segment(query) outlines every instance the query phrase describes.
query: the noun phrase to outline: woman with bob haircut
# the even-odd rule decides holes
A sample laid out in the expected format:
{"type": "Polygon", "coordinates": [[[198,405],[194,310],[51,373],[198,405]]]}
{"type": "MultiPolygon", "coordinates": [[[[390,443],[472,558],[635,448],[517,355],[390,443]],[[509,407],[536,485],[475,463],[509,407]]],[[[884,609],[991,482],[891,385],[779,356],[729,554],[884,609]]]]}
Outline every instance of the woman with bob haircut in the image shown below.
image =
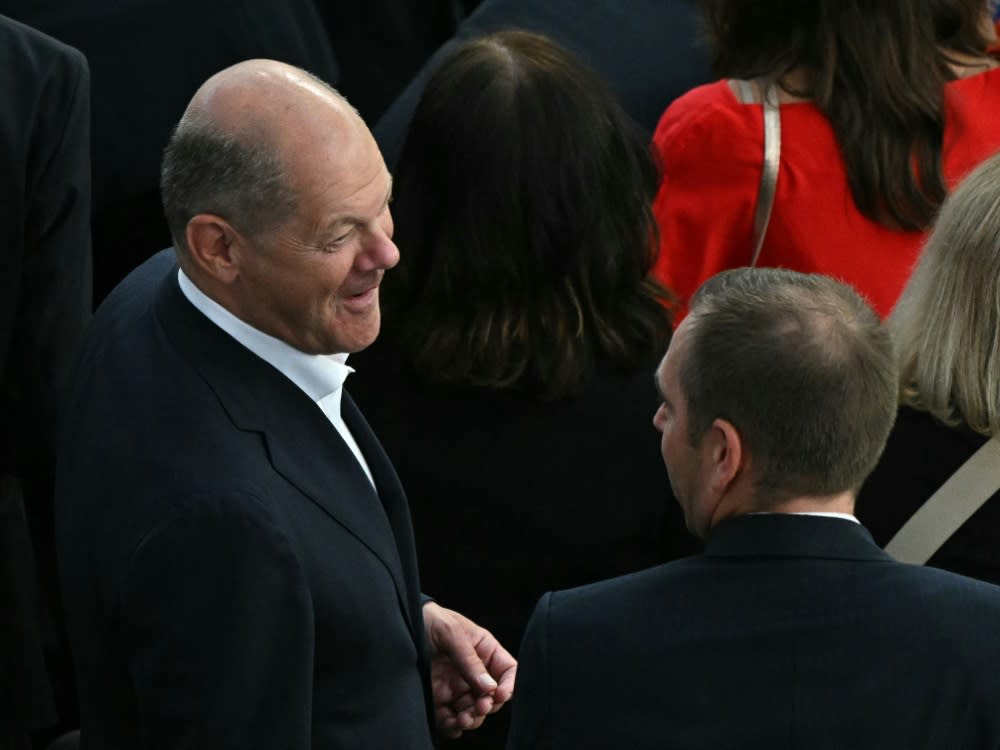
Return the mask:
{"type": "MultiPolygon", "coordinates": [[[[915,269],[889,320],[900,364],[900,410],[882,459],[858,496],[857,514],[879,544],[885,545],[930,496],[990,437],[1000,434],[1000,152],[970,174],[945,201],[935,227],[915,269]]],[[[928,564],[1000,584],[1000,492],[996,493],[937,551],[928,564]]]]}
{"type": "MultiPolygon", "coordinates": [[[[667,292],[648,276],[657,249],[651,203],[659,178],[644,134],[624,113],[603,80],[548,37],[509,30],[462,43],[440,64],[422,95],[396,169],[393,210],[402,260],[384,283],[385,329],[374,346],[351,359],[359,373],[349,387],[391,457],[410,498],[423,586],[443,603],[465,606],[513,652],[540,594],[628,572],[695,551],[672,496],[650,420],[658,400],[652,375],[671,335],[667,292]]],[[[501,747],[507,720],[490,720],[469,739],[469,747],[501,747]]]]}
{"type": "Polygon", "coordinates": [[[771,84],[779,105],[781,151],[774,203],[757,264],[828,274],[852,284],[867,297],[883,318],[889,313],[908,276],[931,223],[949,188],[1000,147],[1000,71],[987,48],[997,40],[988,0],[699,0],[716,73],[729,79],[696,88],[667,108],[653,137],[662,159],[664,180],[654,208],[662,235],[661,257],[655,273],[685,302],[704,279],[723,269],[751,264],[755,215],[762,175],[764,130],[761,97],[771,84]]]}

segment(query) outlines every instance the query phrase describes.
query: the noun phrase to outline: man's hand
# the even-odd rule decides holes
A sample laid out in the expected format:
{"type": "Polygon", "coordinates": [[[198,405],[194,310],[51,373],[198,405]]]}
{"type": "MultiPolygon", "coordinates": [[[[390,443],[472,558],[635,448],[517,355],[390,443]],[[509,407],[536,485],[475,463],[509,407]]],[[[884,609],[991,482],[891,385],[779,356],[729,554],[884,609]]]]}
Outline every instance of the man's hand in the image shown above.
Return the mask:
{"type": "Polygon", "coordinates": [[[497,641],[489,632],[458,613],[441,607],[432,601],[423,606],[425,629],[432,648],[431,678],[436,720],[439,729],[445,736],[453,738],[481,725],[488,714],[496,712],[513,695],[517,662],[497,641]]]}

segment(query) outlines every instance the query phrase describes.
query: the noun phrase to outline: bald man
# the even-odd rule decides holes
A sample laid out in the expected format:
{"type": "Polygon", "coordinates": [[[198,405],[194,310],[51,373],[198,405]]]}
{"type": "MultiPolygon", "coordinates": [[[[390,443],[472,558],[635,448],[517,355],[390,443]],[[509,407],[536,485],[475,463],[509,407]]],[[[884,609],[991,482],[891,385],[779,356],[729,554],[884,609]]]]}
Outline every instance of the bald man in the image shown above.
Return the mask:
{"type": "Polygon", "coordinates": [[[432,718],[446,736],[474,727],[511,697],[516,663],[488,632],[420,595],[408,505],[390,462],[344,389],[347,354],[369,346],[379,331],[379,281],[398,259],[389,207],[391,179],[373,138],[349,104],[325,84],[290,66],[257,59],[216,74],[198,90],[171,139],[162,162],[162,194],[175,247],[152,258],[122,282],[99,310],[79,365],[62,445],[57,491],[57,526],[61,571],[81,693],[82,737],[85,750],[120,748],[430,748],[432,718]]]}

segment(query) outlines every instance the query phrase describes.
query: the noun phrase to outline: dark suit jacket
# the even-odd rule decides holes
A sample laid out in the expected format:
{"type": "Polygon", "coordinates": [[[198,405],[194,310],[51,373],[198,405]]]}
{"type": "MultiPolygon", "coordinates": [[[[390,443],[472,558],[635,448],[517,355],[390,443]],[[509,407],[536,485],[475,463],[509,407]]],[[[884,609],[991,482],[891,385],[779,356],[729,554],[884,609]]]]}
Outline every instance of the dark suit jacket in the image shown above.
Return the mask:
{"type": "MultiPolygon", "coordinates": [[[[878,465],[866,481],[858,495],[857,514],[880,546],[885,546],[905,523],[986,441],[986,437],[966,429],[955,429],[945,425],[926,413],[904,407],[899,410],[896,421],[878,465]]],[[[1000,585],[1000,491],[997,491],[931,558],[927,564],[1000,585]]]]}
{"type": "Polygon", "coordinates": [[[844,750],[996,748],[1000,745],[1000,588],[935,569],[898,564],[877,548],[864,528],[847,520],[785,515],[742,516],[719,525],[707,542],[705,554],[611,581],[542,597],[523,643],[509,748],[667,748],[844,750]]]}
{"type": "Polygon", "coordinates": [[[697,17],[689,0],[589,0],[585,4],[574,0],[486,0],[460,26],[454,38],[437,51],[380,119],[373,131],[387,164],[392,168],[398,159],[415,109],[428,79],[443,57],[461,40],[508,28],[520,28],[548,35],[574,53],[606,79],[613,92],[620,98],[625,109],[641,126],[651,133],[666,107],[680,94],[712,79],[707,52],[698,45],[697,17]]]}
{"type": "MultiPolygon", "coordinates": [[[[491,631],[514,654],[536,601],[547,590],[576,586],[644,568],[697,551],[701,546],[688,532],[671,491],[651,419],[658,401],[652,375],[655,363],[633,372],[617,372],[601,366],[582,395],[547,403],[516,393],[440,390],[424,386],[386,337],[349,360],[357,372],[346,384],[373,425],[408,491],[416,533],[422,581],[442,604],[456,609],[491,631]]],[[[464,748],[503,748],[510,711],[505,709],[461,741],[464,748]]]]}
{"type": "Polygon", "coordinates": [[[53,699],[42,655],[43,639],[49,640],[49,658],[59,677],[69,678],[68,662],[51,649],[58,643],[59,624],[54,539],[51,531],[57,409],[90,313],[91,266],[90,259],[89,72],[80,52],[0,15],[0,321],[0,737],[10,724],[22,729],[53,723],[53,699]]]}
{"type": "Polygon", "coordinates": [[[431,744],[427,710],[427,658],[410,521],[403,491],[380,445],[348,396],[341,411],[375,477],[378,495],[344,442],[316,405],[290,381],[208,321],[180,294],[172,252],[155,256],[128,277],[98,311],[81,360],[62,445],[57,492],[57,532],[67,610],[79,677],[84,750],[111,748],[428,748],[431,744]]]}

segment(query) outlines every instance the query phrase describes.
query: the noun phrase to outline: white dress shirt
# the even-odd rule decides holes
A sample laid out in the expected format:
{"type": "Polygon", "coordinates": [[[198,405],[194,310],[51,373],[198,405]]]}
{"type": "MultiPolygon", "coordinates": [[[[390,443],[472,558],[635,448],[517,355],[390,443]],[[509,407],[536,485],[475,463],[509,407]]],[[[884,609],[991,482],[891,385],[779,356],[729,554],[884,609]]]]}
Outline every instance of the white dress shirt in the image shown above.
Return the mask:
{"type": "Polygon", "coordinates": [[[860,525],[860,521],[853,515],[844,513],[836,512],[805,511],[793,512],[770,512],[762,511],[758,512],[748,513],[747,515],[769,515],[777,514],[798,515],[824,517],[837,518],[854,522],[860,525]]]}
{"type": "Polygon", "coordinates": [[[346,364],[347,354],[315,355],[303,352],[257,329],[243,321],[206,295],[179,268],[178,280],[181,291],[190,302],[212,322],[242,345],[277,369],[313,400],[347,444],[374,487],[372,474],[362,453],[341,415],[341,402],[344,382],[353,369],[346,364]]]}

